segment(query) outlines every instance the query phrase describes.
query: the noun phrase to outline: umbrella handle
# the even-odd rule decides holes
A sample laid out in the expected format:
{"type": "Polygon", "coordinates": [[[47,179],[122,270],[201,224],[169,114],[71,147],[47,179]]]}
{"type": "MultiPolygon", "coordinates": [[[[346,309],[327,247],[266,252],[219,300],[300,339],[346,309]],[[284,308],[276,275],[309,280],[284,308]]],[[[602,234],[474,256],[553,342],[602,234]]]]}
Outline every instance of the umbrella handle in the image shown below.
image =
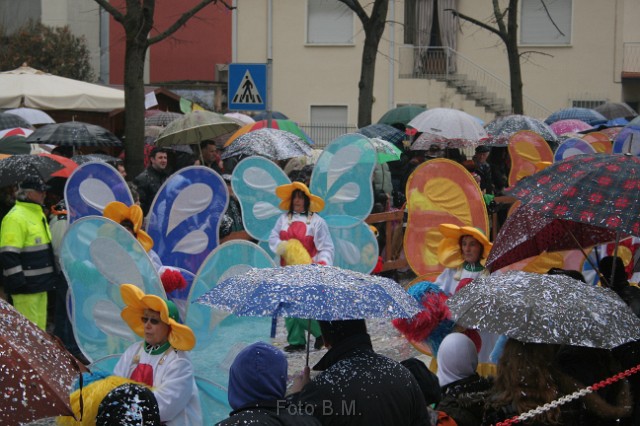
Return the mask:
{"type": "Polygon", "coordinates": [[[586,253],[583,248],[580,244],[577,239],[571,231],[563,224],[561,225],[565,227],[565,231],[569,234],[587,261],[593,269],[600,277],[602,276],[598,268],[591,260],[586,253]]]}
{"type": "Polygon", "coordinates": [[[310,332],[311,326],[311,319],[308,319],[307,335],[306,346],[306,365],[308,368],[309,364],[310,342],[311,330],[310,332]]]}

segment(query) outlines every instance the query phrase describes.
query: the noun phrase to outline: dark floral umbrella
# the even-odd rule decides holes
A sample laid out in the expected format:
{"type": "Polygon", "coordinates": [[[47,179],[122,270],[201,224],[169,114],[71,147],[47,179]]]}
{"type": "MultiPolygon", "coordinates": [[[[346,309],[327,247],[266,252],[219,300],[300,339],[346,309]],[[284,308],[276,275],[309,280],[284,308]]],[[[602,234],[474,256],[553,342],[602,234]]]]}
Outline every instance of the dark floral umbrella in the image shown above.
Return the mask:
{"type": "Polygon", "coordinates": [[[579,222],[548,217],[526,205],[521,205],[508,217],[497,236],[487,259],[486,267],[491,271],[495,271],[524,259],[548,252],[576,249],[584,249],[595,245],[615,241],[617,232],[611,229],[585,224],[579,222]]]}
{"type": "Polygon", "coordinates": [[[497,146],[507,146],[510,138],[513,134],[521,130],[529,130],[538,134],[548,142],[557,143],[557,134],[544,122],[528,116],[515,114],[498,118],[485,125],[485,129],[489,136],[488,140],[483,144],[497,146]]]}
{"type": "Polygon", "coordinates": [[[108,130],[100,126],[77,121],[49,124],[37,129],[24,140],[28,143],[47,144],[60,146],[81,147],[102,147],[121,146],[122,142],[112,133],[108,130]]]}
{"type": "Polygon", "coordinates": [[[0,130],[14,128],[20,128],[33,129],[33,126],[25,119],[18,115],[5,112],[0,112],[0,130]]]}
{"type": "Polygon", "coordinates": [[[64,168],[62,164],[50,157],[26,154],[21,154],[5,158],[0,160],[0,187],[18,184],[28,178],[34,178],[39,179],[44,182],[50,179],[52,174],[64,168]]]}
{"type": "Polygon", "coordinates": [[[393,144],[399,144],[405,139],[406,135],[404,132],[390,125],[378,123],[379,124],[373,124],[360,128],[354,132],[361,134],[370,138],[377,138],[388,141],[393,144]]]}
{"type": "Polygon", "coordinates": [[[91,153],[93,154],[75,155],[70,159],[80,165],[89,162],[101,162],[108,163],[115,166],[117,163],[123,161],[116,157],[107,154],[95,153],[91,153]]]}
{"type": "Polygon", "coordinates": [[[455,321],[464,327],[495,332],[523,342],[562,344],[610,349],[640,338],[640,320],[619,296],[610,289],[586,284],[564,275],[548,275],[514,271],[503,274],[494,274],[485,278],[477,278],[448,299],[447,304],[455,321]]]}
{"type": "Polygon", "coordinates": [[[284,160],[301,156],[310,156],[313,152],[312,147],[297,135],[284,130],[268,128],[264,128],[249,132],[234,139],[232,143],[225,148],[222,154],[222,160],[236,156],[251,156],[256,155],[265,157],[273,161],[284,160]]]}
{"type": "Polygon", "coordinates": [[[512,188],[508,189],[506,193],[517,198],[532,209],[542,212],[546,216],[575,221],[615,230],[623,234],[640,236],[640,158],[621,154],[586,154],[574,156],[566,160],[555,163],[541,171],[521,180],[512,188]]]}

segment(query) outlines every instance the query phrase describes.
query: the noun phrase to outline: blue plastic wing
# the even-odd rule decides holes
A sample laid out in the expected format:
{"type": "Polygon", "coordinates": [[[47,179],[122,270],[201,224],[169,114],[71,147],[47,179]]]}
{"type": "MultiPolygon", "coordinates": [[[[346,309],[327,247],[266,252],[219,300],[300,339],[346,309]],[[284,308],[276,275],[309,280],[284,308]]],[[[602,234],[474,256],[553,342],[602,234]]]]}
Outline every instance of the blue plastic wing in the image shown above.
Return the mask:
{"type": "MultiPolygon", "coordinates": [[[[271,318],[240,317],[196,303],[189,303],[186,321],[196,335],[197,344],[191,354],[195,370],[200,377],[210,381],[216,386],[200,389],[202,401],[204,389],[207,398],[208,414],[208,424],[215,423],[227,417],[230,410],[228,405],[226,392],[229,368],[238,352],[248,345],[258,341],[270,341],[271,318]]],[[[197,274],[188,300],[193,301],[213,288],[219,282],[231,276],[243,273],[252,268],[272,268],[276,266],[269,254],[254,244],[247,241],[236,240],[225,243],[216,248],[205,261],[197,274]]]]}
{"type": "Polygon", "coordinates": [[[115,168],[103,162],[88,162],[79,166],[68,179],[65,186],[64,195],[68,212],[68,223],[70,224],[82,217],[93,215],[101,216],[105,206],[112,201],[120,201],[127,205],[133,205],[133,199],[127,184],[124,179],[115,168]]]}
{"type": "Polygon", "coordinates": [[[310,187],[311,192],[325,199],[325,208],[320,213],[327,223],[335,246],[334,265],[343,268],[368,273],[374,268],[378,258],[378,245],[374,234],[364,220],[370,214],[373,204],[372,174],[377,160],[375,149],[365,136],[358,134],[346,134],[333,141],[322,153],[313,170],[310,187]]]}
{"type": "Polygon", "coordinates": [[[266,158],[256,156],[247,158],[237,163],[232,176],[232,187],[240,203],[245,230],[254,238],[260,241],[267,241],[270,233],[282,212],[279,208],[280,199],[275,194],[275,187],[290,183],[289,179],[281,168],[266,158]]]}
{"type": "Polygon", "coordinates": [[[193,272],[197,271],[204,260],[218,244],[218,233],[221,219],[228,205],[228,192],[225,182],[216,172],[204,166],[191,166],[180,170],[171,176],[158,191],[150,209],[148,224],[146,230],[154,241],[154,249],[165,266],[175,266],[193,272]]]}
{"type": "Polygon", "coordinates": [[[554,162],[559,162],[569,158],[576,155],[585,154],[595,154],[596,152],[592,145],[582,139],[578,138],[568,138],[559,145],[554,154],[554,162]]]}
{"type": "Polygon", "coordinates": [[[634,156],[640,156],[640,126],[634,125],[628,125],[622,129],[615,139],[612,146],[612,153],[617,154],[630,154],[634,156]]]}
{"type": "Polygon", "coordinates": [[[119,286],[124,283],[134,284],[146,293],[166,297],[159,277],[147,254],[139,243],[124,227],[104,217],[90,216],[78,220],[70,226],[63,240],[60,253],[61,266],[69,284],[71,299],[70,318],[79,347],[89,360],[96,361],[109,355],[121,353],[131,344],[139,339],[119,316],[124,305],[120,295],[119,286]]]}

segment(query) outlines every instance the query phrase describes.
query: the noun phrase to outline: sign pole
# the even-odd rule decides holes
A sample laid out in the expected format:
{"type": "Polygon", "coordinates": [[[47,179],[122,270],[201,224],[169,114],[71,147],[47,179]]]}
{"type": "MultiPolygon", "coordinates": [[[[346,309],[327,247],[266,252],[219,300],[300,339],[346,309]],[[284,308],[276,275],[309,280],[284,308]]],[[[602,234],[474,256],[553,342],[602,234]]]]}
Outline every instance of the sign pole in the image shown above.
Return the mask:
{"type": "Polygon", "coordinates": [[[272,128],[272,103],[271,99],[272,83],[272,59],[268,57],[267,62],[267,71],[266,69],[267,77],[267,90],[266,88],[267,94],[266,102],[267,114],[267,128],[272,128]]]}

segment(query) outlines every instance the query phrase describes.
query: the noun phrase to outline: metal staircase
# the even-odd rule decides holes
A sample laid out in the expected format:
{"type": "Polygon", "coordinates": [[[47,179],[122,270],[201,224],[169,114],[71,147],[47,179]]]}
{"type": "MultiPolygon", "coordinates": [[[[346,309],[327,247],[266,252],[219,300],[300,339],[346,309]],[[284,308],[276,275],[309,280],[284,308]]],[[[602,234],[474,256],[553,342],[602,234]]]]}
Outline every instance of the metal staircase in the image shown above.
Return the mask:
{"type": "MultiPolygon", "coordinates": [[[[475,63],[458,52],[446,47],[402,47],[413,51],[402,52],[400,57],[411,62],[413,66],[400,68],[406,71],[400,74],[399,78],[430,79],[442,82],[467,99],[473,101],[478,106],[484,108],[486,112],[500,116],[512,113],[510,102],[510,86],[498,77],[475,63]]],[[[539,103],[523,95],[525,114],[534,117],[546,117],[552,112],[539,103]]]]}

